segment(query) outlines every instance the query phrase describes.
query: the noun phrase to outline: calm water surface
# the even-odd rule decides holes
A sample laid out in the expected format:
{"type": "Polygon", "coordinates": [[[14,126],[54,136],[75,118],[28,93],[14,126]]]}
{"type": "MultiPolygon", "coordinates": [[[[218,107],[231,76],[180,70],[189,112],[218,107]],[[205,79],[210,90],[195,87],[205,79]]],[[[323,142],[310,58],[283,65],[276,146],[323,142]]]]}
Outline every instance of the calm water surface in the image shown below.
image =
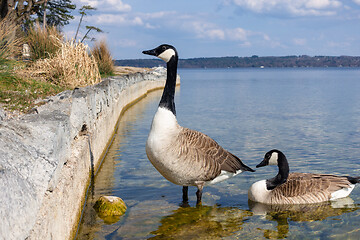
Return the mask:
{"type": "MultiPolygon", "coordinates": [[[[247,191],[253,182],[275,176],[278,170],[274,166],[257,169],[256,173],[243,173],[227,181],[204,188],[202,207],[196,207],[195,186],[189,189],[190,207],[180,207],[182,196],[182,187],[173,184],[164,179],[148,161],[145,151],[145,144],[153,116],[156,110],[162,91],[157,91],[150,94],[125,112],[121,119],[114,141],[95,180],[92,192],[89,196],[82,223],[78,235],[78,239],[277,239],[285,238],[294,239],[360,239],[360,187],[355,188],[350,197],[337,202],[323,204],[271,209],[261,205],[248,204],[247,191]],[[92,207],[95,200],[101,195],[113,195],[121,197],[126,203],[128,207],[126,214],[114,219],[100,219],[92,207]]],[[[179,124],[205,133],[213,138],[225,148],[240,157],[245,164],[254,167],[260,162],[267,151],[274,148],[282,150],[288,158],[291,171],[296,171],[360,176],[360,69],[232,69],[190,70],[180,69],[181,85],[177,89],[175,102],[179,124]]]]}

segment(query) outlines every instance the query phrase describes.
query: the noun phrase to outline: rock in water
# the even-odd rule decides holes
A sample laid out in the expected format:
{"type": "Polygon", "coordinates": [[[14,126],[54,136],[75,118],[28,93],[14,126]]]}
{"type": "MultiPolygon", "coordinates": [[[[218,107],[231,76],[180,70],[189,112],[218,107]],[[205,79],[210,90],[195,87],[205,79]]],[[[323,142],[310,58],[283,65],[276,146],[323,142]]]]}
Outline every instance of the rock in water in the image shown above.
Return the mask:
{"type": "Polygon", "coordinates": [[[96,211],[99,217],[103,219],[106,223],[111,224],[116,222],[120,219],[119,217],[125,213],[127,208],[124,202],[121,198],[114,196],[101,196],[96,202],[94,206],[94,208],[96,211]]]}

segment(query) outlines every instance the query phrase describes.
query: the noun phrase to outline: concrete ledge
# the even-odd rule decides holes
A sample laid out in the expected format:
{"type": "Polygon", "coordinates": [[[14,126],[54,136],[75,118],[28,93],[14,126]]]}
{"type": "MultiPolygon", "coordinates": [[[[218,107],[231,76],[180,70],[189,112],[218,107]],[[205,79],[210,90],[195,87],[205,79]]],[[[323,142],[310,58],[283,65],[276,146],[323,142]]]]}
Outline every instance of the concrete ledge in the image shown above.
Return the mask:
{"type": "Polygon", "coordinates": [[[98,167],[102,155],[112,137],[119,115],[126,107],[151,90],[164,87],[167,71],[154,71],[147,73],[139,73],[118,77],[111,77],[96,85],[64,92],[48,99],[46,104],[37,109],[37,113],[25,115],[18,119],[0,122],[0,214],[1,218],[0,231],[0,239],[68,239],[72,237],[78,220],[80,216],[82,204],[91,174],[98,167]]]}

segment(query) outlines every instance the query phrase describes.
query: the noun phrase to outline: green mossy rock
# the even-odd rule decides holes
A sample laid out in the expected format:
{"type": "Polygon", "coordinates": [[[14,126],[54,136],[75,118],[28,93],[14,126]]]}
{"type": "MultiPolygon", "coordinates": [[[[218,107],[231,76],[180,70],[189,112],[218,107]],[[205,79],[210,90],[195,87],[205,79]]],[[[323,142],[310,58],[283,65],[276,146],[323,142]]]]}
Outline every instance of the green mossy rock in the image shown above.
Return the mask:
{"type": "Polygon", "coordinates": [[[107,223],[109,224],[117,222],[119,220],[119,216],[123,215],[125,213],[127,208],[124,202],[121,198],[114,196],[101,196],[96,202],[94,206],[94,208],[99,216],[101,218],[107,223]]]}

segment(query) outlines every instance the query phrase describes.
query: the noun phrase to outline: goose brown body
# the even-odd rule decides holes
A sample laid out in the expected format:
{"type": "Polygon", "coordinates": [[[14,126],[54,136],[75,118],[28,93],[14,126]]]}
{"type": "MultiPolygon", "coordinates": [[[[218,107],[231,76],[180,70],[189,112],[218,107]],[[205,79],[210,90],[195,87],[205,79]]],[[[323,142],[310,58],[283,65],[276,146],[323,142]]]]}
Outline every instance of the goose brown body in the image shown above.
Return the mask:
{"type": "Polygon", "coordinates": [[[146,145],[146,152],[150,161],[159,172],[168,180],[175,184],[185,186],[196,186],[200,188],[210,181],[216,179],[223,171],[234,175],[246,170],[251,169],[244,165],[238,157],[223,148],[214,140],[205,134],[191,129],[182,127],[178,124],[174,115],[168,110],[164,108],[159,108],[154,118],[146,145]]]}
{"type": "Polygon", "coordinates": [[[176,184],[186,186],[198,186],[206,184],[204,183],[214,179],[220,175],[222,170],[229,172],[234,174],[241,169],[241,164],[240,159],[223,148],[214,140],[208,136],[200,132],[179,126],[179,132],[170,139],[158,144],[162,146],[160,148],[155,147],[156,143],[150,143],[151,139],[150,135],[147,147],[147,154],[149,159],[158,171],[168,180],[176,184]],[[162,157],[157,155],[164,155],[162,157]]]}
{"type": "Polygon", "coordinates": [[[328,201],[332,199],[332,194],[337,191],[346,188],[350,188],[353,184],[345,177],[338,176],[332,175],[322,174],[300,173],[294,172],[289,174],[286,182],[273,189],[266,199],[261,203],[272,204],[301,204],[316,203],[328,201]]]}
{"type": "Polygon", "coordinates": [[[261,167],[269,165],[277,165],[279,169],[278,174],[273,178],[256,182],[251,186],[248,192],[249,200],[266,204],[305,204],[318,203],[337,199],[347,197],[354,188],[356,183],[360,183],[360,177],[356,177],[338,176],[330,174],[299,173],[297,172],[289,173],[289,169],[288,162],[285,156],[281,151],[275,149],[266,153],[264,159],[257,167],[261,167]]]}

